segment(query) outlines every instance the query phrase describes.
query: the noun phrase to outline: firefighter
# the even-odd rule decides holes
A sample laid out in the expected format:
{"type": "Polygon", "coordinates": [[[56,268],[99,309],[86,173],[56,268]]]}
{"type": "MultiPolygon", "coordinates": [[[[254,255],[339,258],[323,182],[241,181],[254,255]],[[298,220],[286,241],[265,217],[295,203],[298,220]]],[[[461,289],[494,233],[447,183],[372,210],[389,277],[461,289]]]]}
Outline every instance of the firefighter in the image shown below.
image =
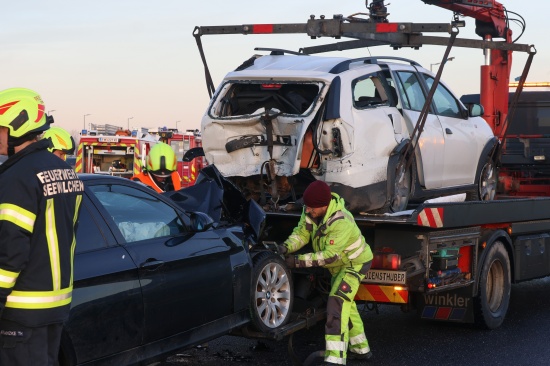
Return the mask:
{"type": "Polygon", "coordinates": [[[63,323],[68,317],[72,297],[73,271],[73,259],[75,244],[75,228],[84,188],[73,169],[48,151],[50,140],[39,140],[38,136],[48,129],[53,118],[44,113],[45,107],[41,97],[31,89],[11,88],[0,92],[0,154],[9,156],[0,168],[0,365],[20,366],[29,365],[55,365],[57,362],[63,323]]]}
{"type": "Polygon", "coordinates": [[[133,176],[131,180],[139,181],[149,186],[159,193],[169,191],[173,191],[181,189],[181,184],[182,180],[177,170],[177,158],[171,146],[165,143],[159,142],[152,147],[147,156],[146,163],[146,168],[144,172],[133,176]]]}
{"type": "Polygon", "coordinates": [[[344,201],[337,193],[331,193],[329,186],[324,181],[315,181],[308,186],[303,195],[304,207],[299,223],[287,240],[278,249],[281,254],[285,254],[287,263],[290,268],[321,267],[328,269],[331,274],[331,288],[327,304],[327,318],[325,328],[325,364],[345,365],[347,357],[368,360],[372,357],[368,342],[364,332],[363,324],[354,300],[360,284],[370,267],[373,256],[372,252],[350,212],[346,210],[344,201]],[[291,255],[312,241],[313,252],[305,254],[291,255]]]}
{"type": "Polygon", "coordinates": [[[74,154],[75,147],[75,143],[73,138],[67,131],[62,128],[58,127],[50,127],[44,134],[42,138],[51,140],[51,144],[48,150],[60,158],[65,161],[67,156],[74,154]]]}

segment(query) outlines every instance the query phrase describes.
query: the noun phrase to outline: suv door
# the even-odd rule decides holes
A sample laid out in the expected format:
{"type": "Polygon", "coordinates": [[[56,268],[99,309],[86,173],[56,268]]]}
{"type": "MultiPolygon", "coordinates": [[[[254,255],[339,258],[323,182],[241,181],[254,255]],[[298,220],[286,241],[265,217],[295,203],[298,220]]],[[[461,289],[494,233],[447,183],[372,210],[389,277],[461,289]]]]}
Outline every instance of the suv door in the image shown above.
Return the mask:
{"type": "MultiPolygon", "coordinates": [[[[477,165],[479,158],[479,149],[476,137],[477,129],[473,122],[468,118],[463,118],[463,109],[457,98],[443,85],[439,82],[433,97],[433,107],[444,131],[444,150],[443,183],[447,187],[467,184],[471,184],[474,182],[477,165]]],[[[426,82],[428,90],[432,87],[434,80],[430,75],[422,74],[426,82]]]]}
{"type": "Polygon", "coordinates": [[[145,308],[144,343],[149,343],[214,321],[232,313],[233,296],[232,269],[229,256],[239,247],[223,240],[212,230],[201,232],[190,232],[179,211],[162,200],[159,195],[130,186],[111,184],[103,184],[90,187],[111,218],[117,240],[125,247],[138,268],[145,308]]]}
{"type": "MultiPolygon", "coordinates": [[[[417,146],[420,151],[421,162],[418,176],[421,185],[428,189],[433,189],[443,187],[444,149],[444,139],[443,130],[439,120],[431,109],[427,116],[423,131],[420,136],[417,146]]],[[[395,70],[397,66],[391,66],[397,76],[397,81],[396,83],[401,103],[404,116],[409,130],[409,137],[419,120],[420,115],[426,100],[423,85],[416,72],[407,70],[395,70]]]]}

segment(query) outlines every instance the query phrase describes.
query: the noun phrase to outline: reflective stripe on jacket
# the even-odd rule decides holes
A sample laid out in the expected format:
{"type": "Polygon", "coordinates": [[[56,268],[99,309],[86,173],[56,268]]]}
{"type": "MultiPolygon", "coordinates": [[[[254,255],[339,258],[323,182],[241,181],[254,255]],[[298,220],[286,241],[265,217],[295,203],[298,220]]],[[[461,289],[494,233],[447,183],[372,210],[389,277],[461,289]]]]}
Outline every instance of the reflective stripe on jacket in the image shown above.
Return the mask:
{"type": "Polygon", "coordinates": [[[0,166],[0,248],[0,317],[30,327],[62,322],[67,318],[69,312],[73,286],[73,261],[76,242],[75,232],[84,186],[74,170],[62,160],[48,151],[49,141],[45,140],[33,143],[11,157],[0,166]]]}
{"type": "Polygon", "coordinates": [[[288,249],[290,253],[296,252],[311,241],[314,252],[298,255],[299,267],[310,267],[319,266],[328,268],[332,274],[339,272],[343,267],[365,263],[374,259],[370,247],[366,242],[352,215],[345,207],[345,202],[337,193],[332,193],[332,199],[324,216],[319,225],[303,211],[299,223],[284,244],[288,249]]]}

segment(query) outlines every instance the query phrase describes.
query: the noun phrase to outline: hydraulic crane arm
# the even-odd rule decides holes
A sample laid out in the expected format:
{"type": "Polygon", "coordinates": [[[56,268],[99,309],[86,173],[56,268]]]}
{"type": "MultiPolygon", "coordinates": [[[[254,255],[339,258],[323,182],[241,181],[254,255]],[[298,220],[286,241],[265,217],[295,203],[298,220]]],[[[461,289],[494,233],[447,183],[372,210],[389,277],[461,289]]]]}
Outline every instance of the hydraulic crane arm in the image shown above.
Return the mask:
{"type": "Polygon", "coordinates": [[[503,5],[493,0],[422,0],[425,4],[433,5],[447,9],[459,14],[476,19],[476,34],[483,38],[487,35],[491,35],[492,38],[504,38],[507,42],[511,42],[511,32],[508,26],[508,20],[506,15],[506,11],[503,5]]]}
{"type": "MultiPolygon", "coordinates": [[[[481,68],[480,102],[484,106],[485,112],[484,117],[492,128],[496,136],[502,139],[506,132],[509,107],[508,102],[509,84],[512,65],[512,50],[494,50],[485,49],[485,63],[481,68]]],[[[444,8],[455,12],[455,16],[462,15],[476,19],[476,34],[486,41],[491,41],[495,38],[503,38],[507,44],[512,44],[512,32],[510,28],[506,8],[500,3],[493,0],[422,0],[424,3],[444,8]]],[[[530,66],[532,55],[528,61],[526,67],[530,66]]],[[[521,93],[521,86],[516,92],[521,93]]],[[[526,76],[526,71],[522,74],[526,76]]]]}

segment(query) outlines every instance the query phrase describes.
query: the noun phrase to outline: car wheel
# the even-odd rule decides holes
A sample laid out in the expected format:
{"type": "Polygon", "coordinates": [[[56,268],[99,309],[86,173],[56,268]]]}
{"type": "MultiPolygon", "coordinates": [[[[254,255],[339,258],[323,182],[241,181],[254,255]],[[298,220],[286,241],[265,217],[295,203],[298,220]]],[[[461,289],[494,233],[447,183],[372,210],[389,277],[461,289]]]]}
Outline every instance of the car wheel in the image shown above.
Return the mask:
{"type": "Polygon", "coordinates": [[[468,192],[466,200],[471,201],[475,201],[479,200],[484,201],[488,201],[493,200],[496,192],[497,184],[497,174],[495,164],[493,160],[489,160],[482,168],[477,186],[477,190],[475,191],[468,192]]]}
{"type": "Polygon", "coordinates": [[[399,165],[396,169],[395,180],[391,199],[389,208],[391,212],[397,212],[405,210],[407,207],[411,190],[412,178],[410,165],[407,168],[405,163],[399,165]]]}
{"type": "Polygon", "coordinates": [[[509,305],[511,286],[511,276],[510,263],[507,251],[501,241],[497,241],[490,247],[481,269],[479,285],[478,295],[474,300],[475,308],[475,322],[482,327],[490,329],[494,329],[500,326],[504,320],[509,305]]]}
{"type": "Polygon", "coordinates": [[[266,332],[274,330],[285,324],[289,321],[291,315],[293,302],[293,283],[291,273],[286,264],[281,257],[273,253],[265,251],[256,255],[253,260],[252,286],[251,293],[251,312],[253,324],[259,331],[266,332]]]}

